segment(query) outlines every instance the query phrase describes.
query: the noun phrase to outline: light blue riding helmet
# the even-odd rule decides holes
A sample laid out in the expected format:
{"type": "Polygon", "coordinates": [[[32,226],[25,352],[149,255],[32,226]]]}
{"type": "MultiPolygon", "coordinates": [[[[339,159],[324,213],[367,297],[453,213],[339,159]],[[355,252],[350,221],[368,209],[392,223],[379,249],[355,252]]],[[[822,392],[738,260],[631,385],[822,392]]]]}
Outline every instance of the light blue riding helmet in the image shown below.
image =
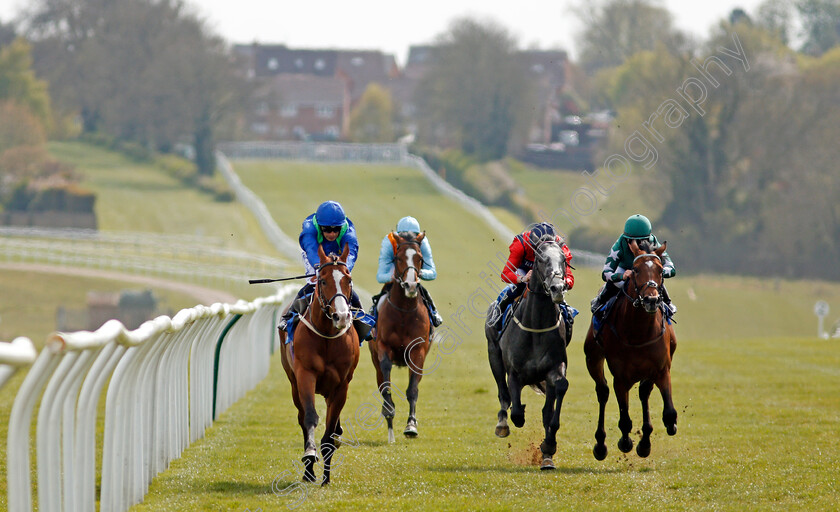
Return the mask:
{"type": "Polygon", "coordinates": [[[399,220],[396,227],[396,232],[411,232],[419,234],[421,231],[419,223],[414,217],[410,216],[406,216],[399,220]]]}

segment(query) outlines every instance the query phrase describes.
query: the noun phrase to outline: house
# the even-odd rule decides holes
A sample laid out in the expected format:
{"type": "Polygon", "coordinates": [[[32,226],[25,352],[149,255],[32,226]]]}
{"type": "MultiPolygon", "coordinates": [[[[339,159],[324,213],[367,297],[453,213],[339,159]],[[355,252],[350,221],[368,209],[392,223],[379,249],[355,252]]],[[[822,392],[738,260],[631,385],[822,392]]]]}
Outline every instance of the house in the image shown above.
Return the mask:
{"type": "Polygon", "coordinates": [[[389,79],[399,75],[399,69],[393,56],[375,50],[291,49],[284,45],[255,45],[236,45],[233,50],[242,75],[254,84],[252,101],[244,127],[249,137],[265,140],[304,139],[336,140],[345,138],[348,129],[350,110],[359,100],[370,83],[386,84],[389,79]]]}

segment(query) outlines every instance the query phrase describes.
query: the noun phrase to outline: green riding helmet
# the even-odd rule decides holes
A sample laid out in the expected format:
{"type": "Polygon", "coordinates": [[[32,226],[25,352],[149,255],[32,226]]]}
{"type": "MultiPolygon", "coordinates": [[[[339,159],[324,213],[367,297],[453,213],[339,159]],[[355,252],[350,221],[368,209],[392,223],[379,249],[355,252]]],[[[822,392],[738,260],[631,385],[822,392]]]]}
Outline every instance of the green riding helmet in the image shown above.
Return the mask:
{"type": "Polygon", "coordinates": [[[648,238],[651,234],[651,224],[648,218],[640,214],[636,214],[629,217],[625,222],[623,235],[627,238],[633,239],[648,238]]]}

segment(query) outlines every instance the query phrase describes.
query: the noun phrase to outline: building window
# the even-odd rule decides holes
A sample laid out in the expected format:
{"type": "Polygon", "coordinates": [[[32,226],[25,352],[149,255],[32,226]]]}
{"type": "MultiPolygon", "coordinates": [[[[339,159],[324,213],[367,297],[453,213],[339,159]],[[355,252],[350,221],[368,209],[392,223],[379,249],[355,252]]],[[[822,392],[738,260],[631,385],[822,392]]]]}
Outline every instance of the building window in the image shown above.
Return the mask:
{"type": "Polygon", "coordinates": [[[314,68],[319,71],[324,69],[325,67],[325,62],[324,60],[319,58],[315,61],[314,68]]]}
{"type": "Polygon", "coordinates": [[[301,58],[297,58],[294,63],[295,67],[299,69],[302,69],[304,65],[303,59],[301,58]]]}
{"type": "Polygon", "coordinates": [[[294,104],[283,104],[281,108],[281,112],[280,113],[281,117],[288,118],[297,116],[298,112],[297,106],[294,104]]]}
{"type": "Polygon", "coordinates": [[[362,57],[356,56],[358,57],[353,57],[351,60],[351,64],[357,67],[361,66],[364,64],[364,60],[362,57]]]}
{"type": "Polygon", "coordinates": [[[339,127],[334,125],[329,125],[331,126],[326,127],[324,131],[325,134],[333,138],[338,139],[340,135],[340,131],[339,127]]]}
{"type": "Polygon", "coordinates": [[[267,66],[269,70],[276,71],[279,67],[279,61],[275,58],[270,58],[268,61],[267,66]]]}
{"type": "Polygon", "coordinates": [[[322,118],[333,118],[335,113],[335,108],[330,105],[325,105],[321,104],[316,107],[316,113],[317,117],[322,118]]]}
{"type": "Polygon", "coordinates": [[[255,109],[255,113],[258,115],[264,115],[262,116],[269,114],[270,109],[268,103],[264,101],[260,101],[257,105],[255,109]]]}
{"type": "Polygon", "coordinates": [[[285,137],[288,135],[289,131],[287,127],[283,126],[277,126],[275,129],[275,134],[279,137],[285,137]]]}

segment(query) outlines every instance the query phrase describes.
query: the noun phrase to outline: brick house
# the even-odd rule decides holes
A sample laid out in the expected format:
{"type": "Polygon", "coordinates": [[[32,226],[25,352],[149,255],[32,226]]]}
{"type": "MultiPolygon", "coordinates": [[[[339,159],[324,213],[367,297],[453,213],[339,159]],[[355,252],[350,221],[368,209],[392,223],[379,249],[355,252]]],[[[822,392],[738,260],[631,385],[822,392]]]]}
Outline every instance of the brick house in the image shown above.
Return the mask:
{"type": "Polygon", "coordinates": [[[266,140],[310,139],[323,140],[339,140],[345,138],[348,130],[350,111],[370,83],[386,84],[390,77],[398,76],[399,70],[393,56],[376,51],[291,49],[283,45],[252,45],[235,45],[234,52],[242,74],[254,85],[252,100],[244,125],[248,137],[266,140]]]}

